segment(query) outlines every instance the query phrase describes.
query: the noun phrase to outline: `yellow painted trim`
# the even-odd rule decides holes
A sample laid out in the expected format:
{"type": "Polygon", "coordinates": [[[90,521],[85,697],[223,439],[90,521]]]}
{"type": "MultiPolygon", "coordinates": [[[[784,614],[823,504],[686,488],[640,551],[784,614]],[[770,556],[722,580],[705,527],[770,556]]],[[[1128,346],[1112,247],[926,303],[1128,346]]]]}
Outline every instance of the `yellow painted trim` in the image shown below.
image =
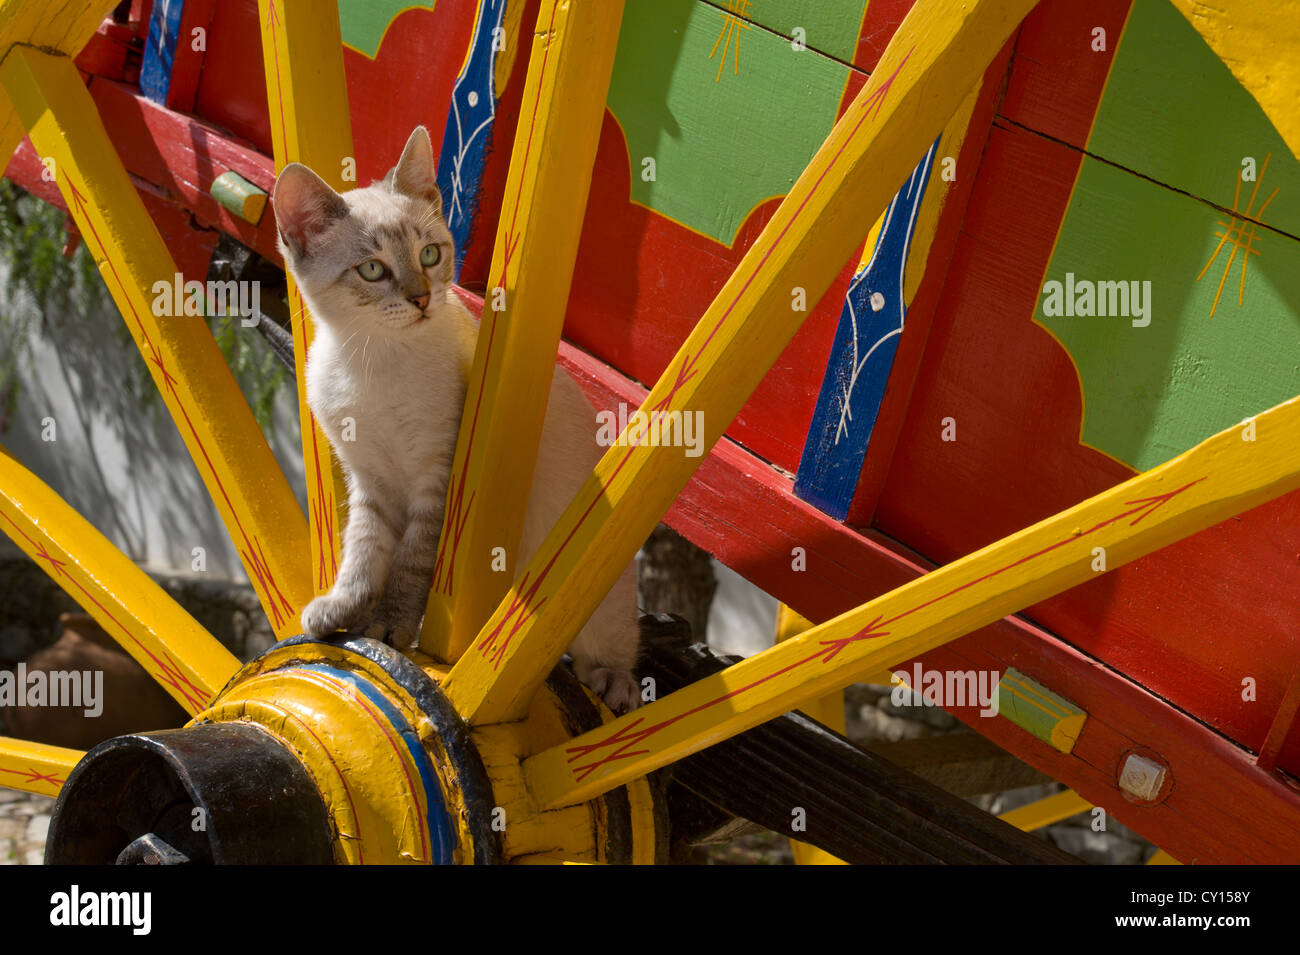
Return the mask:
{"type": "Polygon", "coordinates": [[[516,553],[527,504],[585,210],[623,7],[622,0],[590,2],[545,1],[539,13],[506,187],[482,320],[449,487],[442,540],[422,636],[422,647],[443,660],[457,660],[507,591],[510,577],[491,571],[492,549],[502,547],[509,556],[516,553]],[[504,310],[496,310],[497,289],[504,291],[504,310]]]}
{"type": "Polygon", "coordinates": [[[848,865],[851,864],[819,848],[791,838],[791,846],[796,865],[848,865]]]}
{"type": "MultiPolygon", "coordinates": [[[[345,161],[351,159],[352,176],[356,168],[337,4],[305,0],[259,0],[261,39],[276,174],[290,161],[308,165],[337,191],[352,188],[357,182],[343,180],[345,161]]],[[[327,436],[317,423],[307,403],[305,365],[312,338],[312,319],[292,278],[286,274],[291,311],[304,466],[307,489],[312,588],[315,594],[326,593],[332,586],[342,555],[342,533],[345,517],[346,488],[327,436]]]]}
{"type": "MultiPolygon", "coordinates": [[[[16,44],[65,53],[72,58],[80,52],[115,6],[115,0],[75,0],[62,4],[57,16],[51,16],[47,4],[30,0],[1,0],[0,5],[0,59],[16,44]]],[[[5,92],[0,88],[0,153],[7,162],[26,134],[26,129],[5,92]]]]}
{"type": "Polygon", "coordinates": [[[57,796],[69,773],[85,753],[82,751],[7,737],[0,737],[0,788],[13,789],[48,796],[57,796]]]}
{"type": "Polygon", "coordinates": [[[28,739],[15,739],[11,737],[0,737],[0,789],[15,789],[40,795],[58,795],[73,768],[86,753],[81,750],[70,750],[64,747],[32,742],[28,739]]]}
{"type": "MultiPolygon", "coordinates": [[[[816,302],[860,244],[868,227],[944,126],[1032,4],[1032,0],[977,0],[963,4],[917,4],[900,26],[875,73],[831,133],[645,400],[643,412],[702,412],[705,447],[713,447],[808,313],[792,312],[792,288],[800,287],[816,302]]],[[[687,481],[703,458],[685,456],[682,447],[612,446],[481,632],[472,651],[461,657],[447,678],[446,690],[458,710],[475,724],[515,718],[687,481]]]]}
{"type": "Polygon", "coordinates": [[[189,714],[204,708],[239,668],[239,661],[191,617],[164,590],[37,477],[0,446],[0,527],[27,555],[91,615],[189,714]]]}
{"type": "Polygon", "coordinates": [[[71,59],[25,47],[12,48],[0,69],[0,79],[23,119],[38,154],[54,161],[58,186],[180,432],[278,636],[296,632],[299,608],[310,596],[310,584],[301,556],[306,550],[306,523],[294,496],[205,322],[199,317],[154,313],[155,302],[165,299],[175,312],[174,295],[154,293],[155,282],[171,288],[179,271],[110,141],[93,101],[71,59]]]}
{"type": "Polygon", "coordinates": [[[1300,397],[1255,416],[1256,440],[1242,440],[1247,433],[1240,425],[1221,432],[1174,459],[1049,518],[923,576],[795,638],[745,660],[526,762],[529,784],[545,806],[584,799],[694,753],[884,666],[928,651],[977,628],[1096,577],[1094,548],[1104,547],[1111,570],[1300,486],[1300,397]]]}
{"type": "Polygon", "coordinates": [[[1170,855],[1169,853],[1162,849],[1158,849],[1145,863],[1145,865],[1181,865],[1183,864],[1170,855]]]}
{"type": "MultiPolygon", "coordinates": [[[[846,723],[843,690],[836,690],[820,698],[806,702],[799,708],[804,714],[841,734],[845,733],[846,723]]],[[[780,643],[812,628],[814,624],[784,603],[779,603],[775,631],[775,642],[780,643]]],[[[838,865],[847,863],[822,849],[792,838],[790,842],[796,865],[838,865]]],[[[872,230],[878,230],[883,220],[882,216],[872,230]]],[[[870,237],[867,242],[868,247],[873,243],[870,237]]]]}
{"type": "Polygon", "coordinates": [[[1215,4],[1200,0],[1172,0],[1174,6],[1191,24],[1242,85],[1255,99],[1296,157],[1300,160],[1300,74],[1295,65],[1300,54],[1300,1],[1280,0],[1263,4],[1249,0],[1216,0],[1215,4]]]}
{"type": "Polygon", "coordinates": [[[1033,831],[1071,817],[1092,808],[1092,803],[1073,791],[1069,789],[1002,814],[997,818],[1024,831],[1033,831]]]}

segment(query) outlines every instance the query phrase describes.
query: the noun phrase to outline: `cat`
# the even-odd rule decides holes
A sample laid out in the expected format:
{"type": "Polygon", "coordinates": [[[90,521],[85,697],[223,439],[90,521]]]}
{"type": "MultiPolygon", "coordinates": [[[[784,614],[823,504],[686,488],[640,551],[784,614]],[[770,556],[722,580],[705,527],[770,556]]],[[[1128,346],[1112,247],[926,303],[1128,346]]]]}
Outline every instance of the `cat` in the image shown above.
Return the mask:
{"type": "MultiPolygon", "coordinates": [[[[479,326],[452,290],[453,240],[444,220],[429,135],[422,125],[412,132],[398,162],[383,179],[340,195],[306,166],[291,162],[279,173],[273,195],[280,251],[315,322],[305,373],[308,404],[334,448],[347,478],[348,510],[341,563],[332,590],[308,603],[300,618],[306,633],[319,637],[344,629],[405,647],[416,641],[433,576],[451,467],[479,326]]],[[[600,457],[594,410],[574,381],[558,366],[554,372],[527,513],[521,531],[518,568],[526,563],[600,457]]],[[[631,564],[569,647],[577,676],[619,713],[635,708],[641,697],[634,672],[639,650],[636,572],[631,564]]],[[[491,573],[486,554],[481,569],[461,563],[459,573],[491,573]]]]}

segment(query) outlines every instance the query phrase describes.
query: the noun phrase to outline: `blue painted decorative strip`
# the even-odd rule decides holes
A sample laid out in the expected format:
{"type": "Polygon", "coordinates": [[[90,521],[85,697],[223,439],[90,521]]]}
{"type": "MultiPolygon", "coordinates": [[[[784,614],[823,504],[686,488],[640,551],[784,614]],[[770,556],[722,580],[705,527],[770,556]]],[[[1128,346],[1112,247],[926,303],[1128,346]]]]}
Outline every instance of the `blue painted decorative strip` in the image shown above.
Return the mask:
{"type": "Polygon", "coordinates": [[[496,101],[494,74],[497,52],[494,48],[494,40],[503,20],[507,0],[481,0],[468,60],[453,88],[450,111],[440,152],[437,181],[443,202],[444,217],[452,235],[455,248],[455,275],[458,279],[479,202],[479,191],[487,150],[492,138],[496,101]]]}
{"type": "Polygon", "coordinates": [[[870,260],[855,275],[849,287],[794,484],[796,495],[841,521],[848,515],[905,321],[904,274],[915,224],[938,143],[937,139],[889,205],[870,260]]]}
{"type": "Polygon", "coordinates": [[[140,78],[140,88],[144,96],[153,101],[165,105],[170,84],[174,59],[184,7],[184,0],[155,0],[151,15],[147,41],[143,53],[140,78]]]}
{"type": "Polygon", "coordinates": [[[417,734],[402,715],[368,678],[356,671],[347,671],[321,663],[306,663],[285,669],[301,669],[320,672],[353,685],[385,716],[403,741],[419,774],[424,790],[427,822],[433,864],[450,865],[453,861],[452,852],[456,843],[455,834],[451,827],[441,787],[431,762],[417,734]]]}

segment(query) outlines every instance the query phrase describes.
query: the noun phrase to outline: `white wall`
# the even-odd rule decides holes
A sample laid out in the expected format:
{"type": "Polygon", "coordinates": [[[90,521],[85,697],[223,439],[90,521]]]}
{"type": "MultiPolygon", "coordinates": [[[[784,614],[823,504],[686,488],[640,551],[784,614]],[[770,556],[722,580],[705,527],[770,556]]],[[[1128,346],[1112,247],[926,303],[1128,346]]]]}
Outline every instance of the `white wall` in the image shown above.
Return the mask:
{"type": "MultiPolygon", "coordinates": [[[[164,404],[158,397],[144,408],[126,386],[131,365],[144,365],[136,345],[117,334],[123,320],[111,307],[106,313],[87,318],[49,316],[44,334],[32,333],[33,366],[22,370],[17,408],[0,440],[19,461],[41,478],[133,560],[153,569],[190,572],[193,547],[205,547],[208,575],[244,582],[248,579],[221,520],[164,404]],[[43,420],[54,419],[55,441],[42,440],[43,420]]],[[[291,380],[280,390],[273,418],[271,446],[305,509],[305,488],[298,436],[296,395],[291,380]]],[[[27,299],[4,304],[6,310],[35,308],[27,299]]],[[[241,329],[241,334],[252,336],[264,348],[256,329],[241,329]]],[[[203,321],[184,317],[163,321],[203,321]]],[[[0,274],[0,290],[8,284],[0,274]]]]}

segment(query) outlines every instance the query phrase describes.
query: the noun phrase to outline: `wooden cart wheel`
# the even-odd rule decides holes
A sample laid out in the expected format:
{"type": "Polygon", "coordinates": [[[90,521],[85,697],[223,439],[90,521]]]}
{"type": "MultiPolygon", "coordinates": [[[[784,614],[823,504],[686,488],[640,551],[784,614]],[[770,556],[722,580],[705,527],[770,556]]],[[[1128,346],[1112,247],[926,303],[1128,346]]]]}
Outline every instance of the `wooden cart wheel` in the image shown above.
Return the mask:
{"type": "MultiPolygon", "coordinates": [[[[183,858],[236,861],[332,859],[339,862],[658,862],[665,852],[664,808],[648,774],[1092,577],[1100,547],[1110,570],[1300,485],[1300,399],[1252,418],[1252,442],[1232,428],[1158,467],[767,650],[664,695],[618,719],[556,667],[565,649],[702,460],[622,434],[513,584],[475,568],[493,547],[516,548],[577,248],[591,169],[622,12],[620,0],[544,0],[539,13],[447,508],[447,517],[420,648],[403,655],[369,641],[318,642],[295,637],[300,608],[331,585],[339,548],[338,484],[324,437],[301,402],[310,509],[305,521],[206,329],[154,314],[152,284],[175,271],[70,58],[111,4],[81,0],[58,27],[5,21],[0,81],[39,154],[52,160],[58,183],[238,548],[281,643],[243,668],[135,566],[9,455],[0,460],[0,523],[195,717],[186,729],[112,741],[86,754],[14,740],[0,740],[0,783],[61,796],[50,838],[52,862],[183,858]],[[303,824],[259,851],[239,837],[251,826],[268,833],[285,808],[260,785],[219,786],[213,778],[258,780],[277,771],[303,824]],[[112,808],[120,825],[107,836],[88,833],[86,818],[112,808]]],[[[711,448],[800,325],[792,292],[817,300],[1001,46],[1034,4],[1031,0],[920,3],[905,19],[873,73],[644,401],[645,416],[699,413],[711,448]]],[[[338,25],[311,0],[260,0],[276,160],[308,163],[339,188],[352,151],[338,25]]],[[[311,323],[291,286],[300,388],[311,323]]]]}

